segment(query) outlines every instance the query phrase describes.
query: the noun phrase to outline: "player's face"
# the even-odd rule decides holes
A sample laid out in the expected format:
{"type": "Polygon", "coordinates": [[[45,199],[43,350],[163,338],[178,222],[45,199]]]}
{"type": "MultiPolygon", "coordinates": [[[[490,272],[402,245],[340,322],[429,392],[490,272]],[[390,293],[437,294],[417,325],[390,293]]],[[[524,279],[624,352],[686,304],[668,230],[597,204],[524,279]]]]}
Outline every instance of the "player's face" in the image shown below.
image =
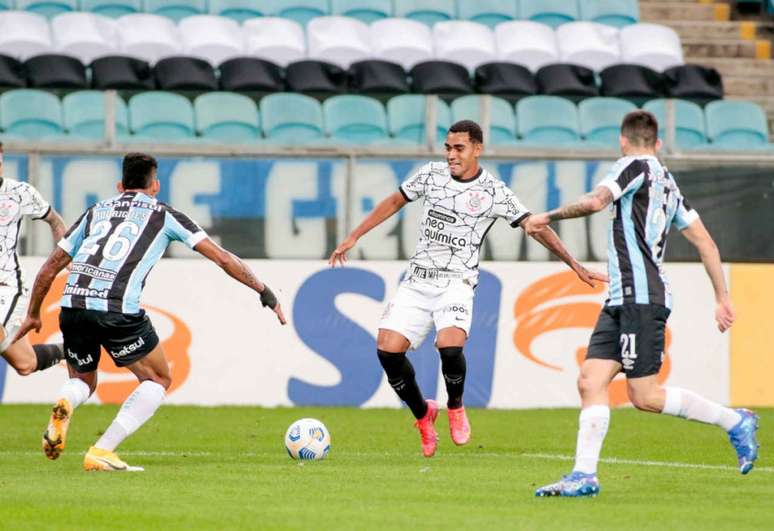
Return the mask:
{"type": "Polygon", "coordinates": [[[445,144],[447,162],[452,176],[460,178],[473,177],[478,170],[478,162],[482,149],[482,145],[471,140],[467,132],[459,133],[455,133],[449,132],[445,144]]]}

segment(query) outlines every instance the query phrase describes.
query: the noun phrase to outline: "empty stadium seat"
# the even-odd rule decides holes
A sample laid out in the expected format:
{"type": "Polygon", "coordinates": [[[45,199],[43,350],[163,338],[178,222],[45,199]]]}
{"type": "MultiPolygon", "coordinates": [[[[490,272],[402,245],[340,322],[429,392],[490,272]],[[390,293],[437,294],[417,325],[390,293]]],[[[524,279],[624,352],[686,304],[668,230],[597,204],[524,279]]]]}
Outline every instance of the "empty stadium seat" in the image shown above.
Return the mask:
{"type": "Polygon", "coordinates": [[[37,14],[17,11],[0,12],[0,50],[3,54],[23,61],[30,57],[50,52],[53,46],[49,26],[46,19],[42,16],[37,14]]]}
{"type": "Polygon", "coordinates": [[[106,17],[86,12],[77,13],[65,13],[54,17],[51,23],[51,29],[54,47],[57,52],[77,57],[83,63],[87,65],[99,57],[118,54],[118,27],[114,20],[106,17]]]}
{"type": "Polygon", "coordinates": [[[346,71],[334,64],[320,61],[306,60],[292,63],[286,68],[286,82],[288,89],[294,92],[298,92],[322,95],[328,95],[339,94],[346,91],[348,81],[346,71]]]}
{"type": "Polygon", "coordinates": [[[81,10],[113,18],[117,18],[126,15],[142,12],[142,0],[80,0],[81,10]]]}
{"type": "Polygon", "coordinates": [[[354,62],[370,58],[369,28],[365,23],[353,18],[338,16],[317,17],[308,23],[306,32],[309,58],[329,62],[346,69],[354,62]]]}
{"type": "Polygon", "coordinates": [[[370,40],[373,58],[380,59],[400,64],[407,72],[417,64],[432,59],[434,54],[432,32],[425,24],[411,20],[394,18],[375,21],[370,27],[370,40]]]}
{"type": "Polygon", "coordinates": [[[697,102],[704,103],[708,101],[723,98],[723,87],[722,78],[716,69],[694,64],[687,64],[670,68],[664,71],[667,95],[677,98],[689,99],[697,102]]]}
{"type": "Polygon", "coordinates": [[[219,78],[221,90],[230,91],[245,91],[280,92],[285,90],[284,71],[277,65],[268,61],[252,57],[239,57],[227,61],[221,64],[218,69],[220,74],[219,78]]]}
{"type": "Polygon", "coordinates": [[[203,14],[207,12],[207,0],[144,0],[144,10],[149,13],[167,17],[177,22],[186,17],[203,14]]]}
{"type": "Polygon", "coordinates": [[[641,23],[627,26],[622,28],[619,33],[622,62],[643,65],[660,72],[664,70],[684,63],[681,42],[676,31],[668,27],[655,24],[641,23]]]}
{"type": "Polygon", "coordinates": [[[324,138],[323,119],[322,107],[316,99],[301,94],[285,93],[275,93],[262,98],[260,102],[260,113],[266,138],[275,143],[298,145],[318,142],[324,138]]]}
{"type": "Polygon", "coordinates": [[[407,79],[407,74],[399,64],[380,60],[367,60],[354,63],[349,68],[350,88],[355,93],[377,93],[384,94],[407,93],[410,89],[407,79]]]}
{"type": "Polygon", "coordinates": [[[545,24],[555,28],[565,23],[579,19],[580,15],[577,2],[572,0],[521,0],[521,16],[522,18],[545,24]]]}
{"type": "Polygon", "coordinates": [[[765,148],[769,147],[769,131],[765,113],[760,106],[752,102],[728,100],[720,100],[706,104],[705,113],[708,136],[714,147],[732,150],[747,150],[765,148]]]}
{"type": "Polygon", "coordinates": [[[637,23],[639,19],[639,0],[580,0],[580,18],[586,20],[620,28],[627,25],[637,23]]]}
{"type": "MultiPolygon", "coordinates": [[[[427,97],[419,95],[400,95],[390,99],[387,104],[387,110],[390,134],[398,141],[414,145],[425,145],[427,136],[426,129],[426,118],[427,114],[426,105],[427,97]]],[[[450,107],[442,100],[436,97],[436,142],[441,145],[445,139],[447,131],[452,124],[450,107]]]]}
{"type": "Polygon", "coordinates": [[[544,66],[559,61],[559,51],[554,31],[547,25],[529,21],[514,21],[500,24],[494,29],[499,61],[510,62],[520,64],[535,72],[544,66]]]}
{"type": "MultiPolygon", "coordinates": [[[[516,120],[513,106],[503,98],[490,97],[490,128],[487,134],[485,130],[485,143],[489,145],[511,145],[516,143],[516,120]]],[[[485,97],[477,95],[469,95],[455,99],[451,105],[452,121],[467,120],[472,120],[480,124],[482,123],[482,105],[485,97]]]]}
{"type": "Polygon", "coordinates": [[[633,104],[623,99],[604,97],[595,97],[581,101],[578,105],[578,113],[581,132],[586,141],[607,146],[613,148],[617,147],[620,134],[620,128],[624,115],[638,108],[633,104]]]}
{"type": "Polygon", "coordinates": [[[598,73],[601,81],[601,95],[629,99],[640,101],[657,98],[664,96],[665,86],[664,75],[645,66],[628,64],[612,65],[598,73]]]}
{"type": "Polygon", "coordinates": [[[261,0],[261,3],[265,8],[268,15],[281,17],[292,20],[304,26],[313,19],[317,17],[329,15],[329,11],[328,0],[261,0]]]}
{"type": "Polygon", "coordinates": [[[60,137],[64,135],[64,131],[60,101],[56,96],[47,92],[31,89],[19,89],[7,91],[0,96],[0,127],[7,135],[33,139],[39,139],[47,137],[60,137]]]}
{"type": "Polygon", "coordinates": [[[356,95],[339,95],[327,99],[323,104],[323,113],[326,130],[331,139],[339,143],[359,145],[365,145],[387,140],[389,138],[386,113],[384,108],[378,100],[369,97],[356,95]]]}
{"type": "Polygon", "coordinates": [[[431,26],[439,22],[451,20],[456,18],[456,12],[454,0],[394,0],[395,10],[395,16],[412,20],[431,26]]]}
{"type": "Polygon", "coordinates": [[[496,48],[494,34],[491,29],[484,25],[468,21],[449,21],[436,23],[433,28],[433,39],[436,58],[461,64],[472,71],[480,65],[494,61],[496,57],[496,48]]]}
{"type": "Polygon", "coordinates": [[[425,94],[467,94],[472,92],[472,84],[469,71],[462,65],[446,61],[426,61],[415,65],[409,73],[412,80],[412,91],[425,94]]]}
{"type": "MultiPolygon", "coordinates": [[[[704,113],[701,107],[693,102],[678,99],[673,100],[675,107],[675,143],[678,148],[683,149],[700,148],[708,146],[704,113]]],[[[654,114],[659,124],[659,137],[666,140],[666,120],[666,99],[656,99],[643,104],[643,109],[654,114]]]]}
{"type": "Polygon", "coordinates": [[[209,91],[217,90],[218,84],[213,67],[205,60],[192,57],[168,57],[157,62],[153,69],[158,87],[163,90],[186,90],[209,91]]]}
{"type": "Polygon", "coordinates": [[[519,16],[518,2],[513,0],[480,0],[472,1],[460,0],[457,5],[458,14],[459,18],[483,24],[488,26],[494,29],[496,25],[517,19],[519,16]]]}
{"type": "Polygon", "coordinates": [[[245,37],[245,44],[247,55],[257,57],[274,63],[284,67],[293,62],[303,60],[306,56],[306,40],[303,28],[300,24],[291,20],[275,17],[253,18],[244,22],[243,26],[245,37]]]}
{"type": "Polygon", "coordinates": [[[537,71],[536,78],[541,94],[560,96],[571,98],[580,98],[597,96],[598,92],[593,71],[585,67],[572,64],[550,64],[537,71]]]}
{"type": "Polygon", "coordinates": [[[556,35],[561,62],[581,65],[595,71],[600,71],[607,67],[620,62],[619,32],[616,28],[592,22],[580,21],[561,25],[556,30],[556,35]]]}
{"type": "Polygon", "coordinates": [[[0,54],[0,86],[5,87],[20,88],[26,86],[26,74],[23,67],[23,64],[18,60],[8,56],[0,54]]]}
{"type": "Polygon", "coordinates": [[[129,101],[129,120],[132,133],[141,137],[155,139],[162,141],[171,141],[193,139],[195,135],[193,109],[189,100],[181,95],[166,92],[150,91],[133,96],[129,101]]]}
{"type": "Polygon", "coordinates": [[[580,137],[579,119],[576,106],[570,101],[564,98],[552,96],[532,96],[524,98],[517,103],[516,110],[517,129],[524,142],[532,144],[538,144],[557,147],[565,143],[571,144],[578,141],[580,137]]]}
{"type": "Polygon", "coordinates": [[[16,0],[16,9],[35,13],[43,16],[47,18],[51,18],[59,14],[76,11],[78,8],[77,0],[16,0]]]}
{"type": "Polygon", "coordinates": [[[35,88],[87,88],[88,84],[85,66],[77,59],[70,56],[54,54],[45,54],[29,58],[24,64],[29,86],[35,88]]]}
{"type": "MultiPolygon", "coordinates": [[[[79,91],[68,94],[62,100],[64,125],[70,135],[90,139],[102,139],[105,135],[106,104],[104,91],[79,91]]],[[[117,137],[128,136],[128,112],[126,104],[122,98],[116,96],[115,103],[115,129],[117,137]]]]}
{"type": "Polygon", "coordinates": [[[216,66],[229,59],[246,55],[244,41],[240,26],[234,21],[224,17],[208,15],[198,15],[185,18],[179,22],[178,27],[185,55],[201,58],[207,61],[212,65],[216,66]]]}
{"type": "Polygon", "coordinates": [[[197,132],[204,138],[225,142],[251,142],[261,138],[259,115],[256,104],[248,97],[238,94],[223,92],[212,92],[198,96],[194,102],[194,108],[197,132]]]}
{"type": "Polygon", "coordinates": [[[262,5],[253,0],[209,0],[209,13],[228,18],[240,23],[252,18],[259,17],[264,15],[262,5]]]}
{"type": "Polygon", "coordinates": [[[527,67],[515,63],[495,62],[482,65],[475,70],[474,77],[475,91],[482,94],[500,95],[505,97],[514,98],[536,94],[538,89],[535,77],[527,67]]]}
{"type": "Polygon", "coordinates": [[[91,69],[92,87],[100,89],[148,90],[155,87],[155,80],[152,70],[147,62],[136,58],[121,56],[110,56],[100,58],[92,62],[91,69]]]}
{"type": "Polygon", "coordinates": [[[167,57],[181,55],[183,51],[176,25],[171,19],[157,15],[143,13],[123,16],[117,19],[121,44],[121,53],[144,60],[151,64],[155,64],[159,60],[167,57]]]}
{"type": "Polygon", "coordinates": [[[392,16],[392,0],[331,0],[331,11],[333,15],[340,15],[355,18],[365,23],[369,23],[392,16]]]}

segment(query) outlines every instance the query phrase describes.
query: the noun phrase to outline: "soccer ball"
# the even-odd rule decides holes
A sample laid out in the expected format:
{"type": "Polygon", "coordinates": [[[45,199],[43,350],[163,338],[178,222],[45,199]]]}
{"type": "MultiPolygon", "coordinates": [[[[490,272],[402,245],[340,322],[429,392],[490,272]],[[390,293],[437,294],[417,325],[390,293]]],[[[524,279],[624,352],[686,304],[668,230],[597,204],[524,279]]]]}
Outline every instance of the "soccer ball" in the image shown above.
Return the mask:
{"type": "Polygon", "coordinates": [[[287,452],[293,459],[310,460],[319,460],[326,457],[330,449],[330,435],[326,427],[321,421],[310,418],[304,418],[293,423],[288,429],[285,435],[285,444],[287,452]]]}

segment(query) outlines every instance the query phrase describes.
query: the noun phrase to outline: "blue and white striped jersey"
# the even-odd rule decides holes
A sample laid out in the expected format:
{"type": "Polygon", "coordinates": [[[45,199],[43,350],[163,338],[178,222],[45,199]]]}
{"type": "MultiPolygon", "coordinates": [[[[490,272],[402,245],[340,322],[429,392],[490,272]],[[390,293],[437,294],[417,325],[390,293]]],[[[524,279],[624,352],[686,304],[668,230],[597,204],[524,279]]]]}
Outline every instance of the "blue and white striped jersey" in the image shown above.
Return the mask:
{"type": "Polygon", "coordinates": [[[126,192],[116,197],[97,203],[86,211],[70,229],[57,245],[73,257],[71,269],[61,302],[62,307],[133,314],[140,313],[140,297],[147,276],[172,241],[181,241],[192,248],[207,237],[206,233],[186,215],[161,202],[140,192],[126,192]]]}
{"type": "Polygon", "coordinates": [[[672,297],[667,278],[662,267],[668,233],[673,224],[680,230],[687,227],[699,217],[682,195],[672,174],[654,156],[631,156],[620,158],[600,185],[605,186],[613,193],[614,201],[611,206],[611,221],[609,227],[608,256],[608,272],[610,279],[608,305],[612,306],[626,303],[647,304],[658,304],[672,308],[672,297]]]}

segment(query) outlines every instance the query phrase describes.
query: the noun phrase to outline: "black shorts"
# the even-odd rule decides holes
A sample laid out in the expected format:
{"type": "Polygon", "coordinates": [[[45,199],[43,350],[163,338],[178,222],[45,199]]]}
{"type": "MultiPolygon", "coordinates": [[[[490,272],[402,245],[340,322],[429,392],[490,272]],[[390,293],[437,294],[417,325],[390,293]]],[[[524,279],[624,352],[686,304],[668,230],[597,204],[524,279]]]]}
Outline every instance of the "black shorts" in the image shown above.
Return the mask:
{"type": "Polygon", "coordinates": [[[586,359],[604,359],[618,361],[623,367],[623,371],[628,378],[645,377],[659,373],[663,359],[665,340],[665,329],[670,310],[663,306],[655,304],[625,304],[620,306],[605,306],[601,312],[596,326],[590,340],[586,359]]]}
{"type": "Polygon", "coordinates": [[[116,366],[123,367],[131,364],[148,355],[159,344],[159,338],[144,310],[137,314],[127,314],[80,309],[62,308],[59,320],[63,336],[65,356],[68,363],[76,372],[83,373],[96,371],[101,353],[100,347],[104,347],[111,356],[116,366]]]}

